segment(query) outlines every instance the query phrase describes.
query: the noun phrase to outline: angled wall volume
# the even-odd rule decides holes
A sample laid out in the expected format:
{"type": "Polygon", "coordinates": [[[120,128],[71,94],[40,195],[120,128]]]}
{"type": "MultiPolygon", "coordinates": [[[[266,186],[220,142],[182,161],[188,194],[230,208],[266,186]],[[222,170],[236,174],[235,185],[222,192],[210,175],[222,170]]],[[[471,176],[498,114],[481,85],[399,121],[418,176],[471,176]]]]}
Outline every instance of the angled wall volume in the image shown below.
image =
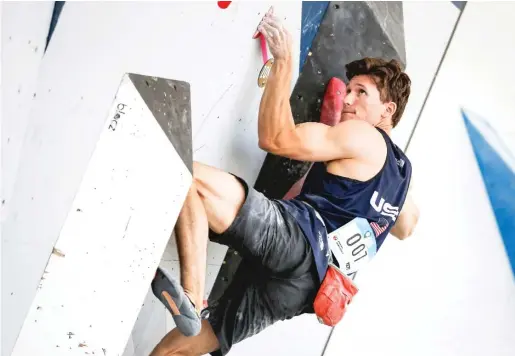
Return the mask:
{"type": "Polygon", "coordinates": [[[191,166],[191,136],[190,95],[188,83],[131,74],[124,76],[112,105],[95,149],[56,243],[51,253],[37,291],[14,348],[12,356],[23,356],[32,354],[53,355],[119,355],[123,353],[153,277],[166,247],[192,181],[191,166]],[[174,147],[179,141],[181,146],[179,151],[174,147]]]}
{"type": "Polygon", "coordinates": [[[163,131],[166,135],[190,171],[192,173],[192,139],[191,116],[191,108],[190,87],[188,83],[181,81],[162,79],[154,79],[150,77],[136,74],[129,74],[130,79],[163,131]]]}

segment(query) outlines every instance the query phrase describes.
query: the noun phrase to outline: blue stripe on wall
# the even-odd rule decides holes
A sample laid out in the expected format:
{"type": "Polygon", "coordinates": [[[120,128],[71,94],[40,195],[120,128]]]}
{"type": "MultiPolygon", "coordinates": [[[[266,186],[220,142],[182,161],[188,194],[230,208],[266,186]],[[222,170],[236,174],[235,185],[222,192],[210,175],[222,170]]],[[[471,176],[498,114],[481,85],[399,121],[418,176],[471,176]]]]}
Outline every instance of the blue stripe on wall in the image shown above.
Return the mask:
{"type": "Polygon", "coordinates": [[[321,22],[325,14],[329,1],[302,1],[302,11],[301,34],[299,64],[299,71],[302,71],[303,66],[314,39],[318,31],[321,22]]]}
{"type": "Polygon", "coordinates": [[[515,179],[515,174],[502,158],[496,151],[486,140],[480,132],[471,122],[466,113],[462,111],[462,113],[473,148],[486,188],[505,247],[512,269],[513,273],[515,277],[515,179]]]}

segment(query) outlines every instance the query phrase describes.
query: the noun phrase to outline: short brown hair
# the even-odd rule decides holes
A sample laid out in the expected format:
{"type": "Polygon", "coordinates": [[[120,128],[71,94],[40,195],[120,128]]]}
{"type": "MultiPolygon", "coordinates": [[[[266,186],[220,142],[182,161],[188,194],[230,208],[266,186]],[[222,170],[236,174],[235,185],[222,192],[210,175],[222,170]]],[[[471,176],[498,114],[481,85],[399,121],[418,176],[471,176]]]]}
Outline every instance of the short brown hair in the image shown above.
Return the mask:
{"type": "Polygon", "coordinates": [[[408,75],[402,71],[399,61],[393,59],[389,61],[377,58],[370,58],[366,57],[349,63],[345,66],[348,80],[351,80],[354,76],[361,75],[367,75],[372,77],[377,86],[380,96],[381,102],[391,101],[396,103],[397,108],[392,118],[393,128],[397,125],[403,113],[409,97],[411,81],[408,75]]]}

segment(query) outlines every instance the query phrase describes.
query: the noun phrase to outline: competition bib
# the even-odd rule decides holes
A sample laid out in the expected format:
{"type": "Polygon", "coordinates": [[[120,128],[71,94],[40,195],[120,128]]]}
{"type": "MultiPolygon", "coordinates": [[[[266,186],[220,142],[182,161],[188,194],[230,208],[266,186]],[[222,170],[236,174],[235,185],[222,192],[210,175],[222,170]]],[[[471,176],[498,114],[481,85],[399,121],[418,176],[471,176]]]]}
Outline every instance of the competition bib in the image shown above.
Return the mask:
{"type": "Polygon", "coordinates": [[[353,275],[375,255],[377,251],[376,241],[374,232],[366,219],[362,218],[355,218],[351,221],[328,235],[328,243],[331,250],[340,267],[340,270],[348,276],[353,275]]]}

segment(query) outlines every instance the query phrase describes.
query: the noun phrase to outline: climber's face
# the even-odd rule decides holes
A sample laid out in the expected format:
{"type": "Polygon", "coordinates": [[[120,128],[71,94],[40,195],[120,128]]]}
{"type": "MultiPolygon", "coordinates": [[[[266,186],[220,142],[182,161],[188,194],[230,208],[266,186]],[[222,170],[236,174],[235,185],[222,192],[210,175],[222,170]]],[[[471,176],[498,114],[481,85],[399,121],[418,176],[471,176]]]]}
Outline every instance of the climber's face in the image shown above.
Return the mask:
{"type": "Polygon", "coordinates": [[[347,87],[346,95],[344,99],[344,104],[342,112],[341,121],[352,119],[357,119],[366,121],[375,127],[387,124],[391,125],[392,116],[395,111],[395,104],[391,102],[382,103],[380,93],[372,77],[365,75],[359,75],[352,78],[347,87]]]}

